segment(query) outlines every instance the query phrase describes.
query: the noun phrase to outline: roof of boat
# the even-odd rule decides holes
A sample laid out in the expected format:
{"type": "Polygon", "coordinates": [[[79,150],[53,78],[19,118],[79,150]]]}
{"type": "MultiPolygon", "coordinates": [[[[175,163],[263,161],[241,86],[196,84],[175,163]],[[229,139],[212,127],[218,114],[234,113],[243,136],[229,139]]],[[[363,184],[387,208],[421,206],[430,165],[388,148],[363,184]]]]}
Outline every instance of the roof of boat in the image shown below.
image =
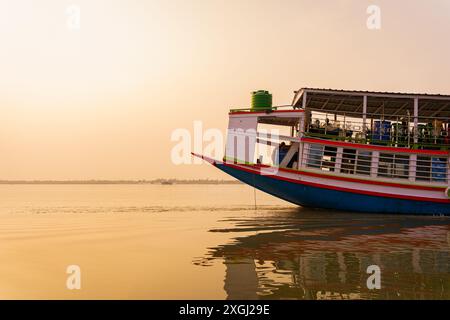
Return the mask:
{"type": "Polygon", "coordinates": [[[302,107],[303,102],[302,96],[307,92],[307,107],[313,110],[322,111],[331,111],[339,114],[357,112],[361,113],[363,106],[363,97],[367,96],[367,110],[368,114],[383,114],[395,116],[403,116],[409,110],[410,114],[413,114],[414,106],[414,99],[419,99],[419,117],[450,118],[450,95],[435,94],[417,93],[387,92],[372,91],[352,90],[344,90],[317,88],[306,88],[296,91],[293,103],[294,107],[302,107]]]}

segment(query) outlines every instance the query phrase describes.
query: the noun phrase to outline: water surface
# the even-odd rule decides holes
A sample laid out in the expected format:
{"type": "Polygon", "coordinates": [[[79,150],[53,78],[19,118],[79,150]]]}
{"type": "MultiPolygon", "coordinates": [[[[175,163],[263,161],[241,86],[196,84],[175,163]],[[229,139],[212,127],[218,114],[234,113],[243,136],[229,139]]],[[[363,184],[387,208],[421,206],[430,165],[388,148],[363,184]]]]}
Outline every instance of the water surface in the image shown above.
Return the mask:
{"type": "Polygon", "coordinates": [[[258,192],[254,209],[254,190],[245,185],[167,185],[1,185],[0,190],[0,299],[22,298],[63,299],[450,299],[450,218],[352,214],[300,208],[258,192]],[[81,266],[82,290],[68,290],[66,268],[70,265],[81,266]],[[377,264],[382,270],[382,289],[373,291],[367,288],[367,268],[377,264]]]}

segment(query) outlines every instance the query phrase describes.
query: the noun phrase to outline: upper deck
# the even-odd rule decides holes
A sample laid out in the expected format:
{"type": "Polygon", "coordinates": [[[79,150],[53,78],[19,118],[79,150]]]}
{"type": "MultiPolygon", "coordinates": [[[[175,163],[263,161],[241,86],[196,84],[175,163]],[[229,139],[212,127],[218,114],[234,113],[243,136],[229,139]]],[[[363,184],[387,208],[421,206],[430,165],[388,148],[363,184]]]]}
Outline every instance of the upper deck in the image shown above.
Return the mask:
{"type": "Polygon", "coordinates": [[[304,109],[307,115],[305,120],[304,135],[325,139],[338,140],[355,143],[428,150],[449,150],[450,144],[450,95],[440,95],[376,92],[335,90],[304,88],[297,91],[292,104],[294,109],[299,108],[304,109]]]}
{"type": "Polygon", "coordinates": [[[232,130],[227,140],[226,159],[233,159],[244,163],[267,164],[275,167],[298,170],[312,170],[317,173],[333,175],[348,179],[367,178],[377,182],[403,184],[407,181],[416,184],[425,184],[427,188],[450,186],[450,96],[436,95],[349,91],[304,88],[296,92],[292,105],[269,108],[262,110],[253,110],[249,108],[231,110],[229,129],[248,130],[245,134],[232,130]],[[259,124],[265,124],[290,127],[290,134],[272,134],[259,130],[259,124]],[[269,151],[265,153],[265,146],[270,146],[269,151]]]}
{"type": "Polygon", "coordinates": [[[418,150],[450,150],[450,95],[439,95],[339,90],[303,88],[295,92],[292,104],[255,112],[248,108],[230,110],[230,116],[258,116],[260,123],[284,125],[300,125],[296,112],[305,112],[304,121],[297,131],[299,135],[329,140],[334,140],[358,144],[379,145],[390,147],[408,148],[418,150]]]}

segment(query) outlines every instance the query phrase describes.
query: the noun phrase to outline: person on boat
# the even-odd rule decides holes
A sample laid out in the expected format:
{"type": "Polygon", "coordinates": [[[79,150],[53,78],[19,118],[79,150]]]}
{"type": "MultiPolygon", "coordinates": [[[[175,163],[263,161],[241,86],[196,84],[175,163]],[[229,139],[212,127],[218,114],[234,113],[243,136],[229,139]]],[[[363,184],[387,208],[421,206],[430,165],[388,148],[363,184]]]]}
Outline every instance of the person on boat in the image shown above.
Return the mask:
{"type": "Polygon", "coordinates": [[[299,153],[300,152],[296,152],[292,158],[287,166],[287,168],[296,169],[298,163],[299,153]]]}
{"type": "Polygon", "coordinates": [[[338,136],[339,134],[340,129],[338,125],[337,127],[336,124],[332,124],[328,118],[326,118],[325,127],[326,133],[327,135],[331,135],[338,136]]]}
{"type": "Polygon", "coordinates": [[[291,147],[284,142],[281,142],[279,145],[278,149],[275,149],[273,154],[272,156],[273,162],[274,160],[274,165],[279,166],[288,152],[290,148],[291,147]],[[277,159],[278,161],[276,164],[275,160],[277,159]],[[276,157],[276,155],[278,155],[278,160],[276,157]]]}
{"type": "Polygon", "coordinates": [[[439,120],[435,119],[434,122],[434,127],[433,131],[434,143],[437,144],[442,144],[443,140],[443,133],[444,131],[443,122],[439,120]]]}
{"type": "Polygon", "coordinates": [[[400,119],[401,123],[399,130],[399,135],[398,139],[401,144],[402,145],[406,145],[406,143],[408,140],[408,135],[409,131],[407,119],[404,117],[403,117],[400,119]]]}

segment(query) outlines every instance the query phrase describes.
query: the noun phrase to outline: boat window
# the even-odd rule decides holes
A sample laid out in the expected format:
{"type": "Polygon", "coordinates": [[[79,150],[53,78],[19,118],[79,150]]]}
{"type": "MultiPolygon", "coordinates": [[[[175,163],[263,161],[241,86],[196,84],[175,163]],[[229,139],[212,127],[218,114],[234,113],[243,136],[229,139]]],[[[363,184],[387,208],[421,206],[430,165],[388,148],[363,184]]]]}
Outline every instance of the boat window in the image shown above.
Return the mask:
{"type": "Polygon", "coordinates": [[[409,177],[409,155],[402,155],[385,153],[381,153],[380,156],[378,170],[378,176],[381,177],[395,178],[408,179],[409,177]]]}
{"type": "Polygon", "coordinates": [[[447,158],[436,158],[419,156],[417,159],[416,180],[424,181],[443,182],[447,182],[447,158]]]}

